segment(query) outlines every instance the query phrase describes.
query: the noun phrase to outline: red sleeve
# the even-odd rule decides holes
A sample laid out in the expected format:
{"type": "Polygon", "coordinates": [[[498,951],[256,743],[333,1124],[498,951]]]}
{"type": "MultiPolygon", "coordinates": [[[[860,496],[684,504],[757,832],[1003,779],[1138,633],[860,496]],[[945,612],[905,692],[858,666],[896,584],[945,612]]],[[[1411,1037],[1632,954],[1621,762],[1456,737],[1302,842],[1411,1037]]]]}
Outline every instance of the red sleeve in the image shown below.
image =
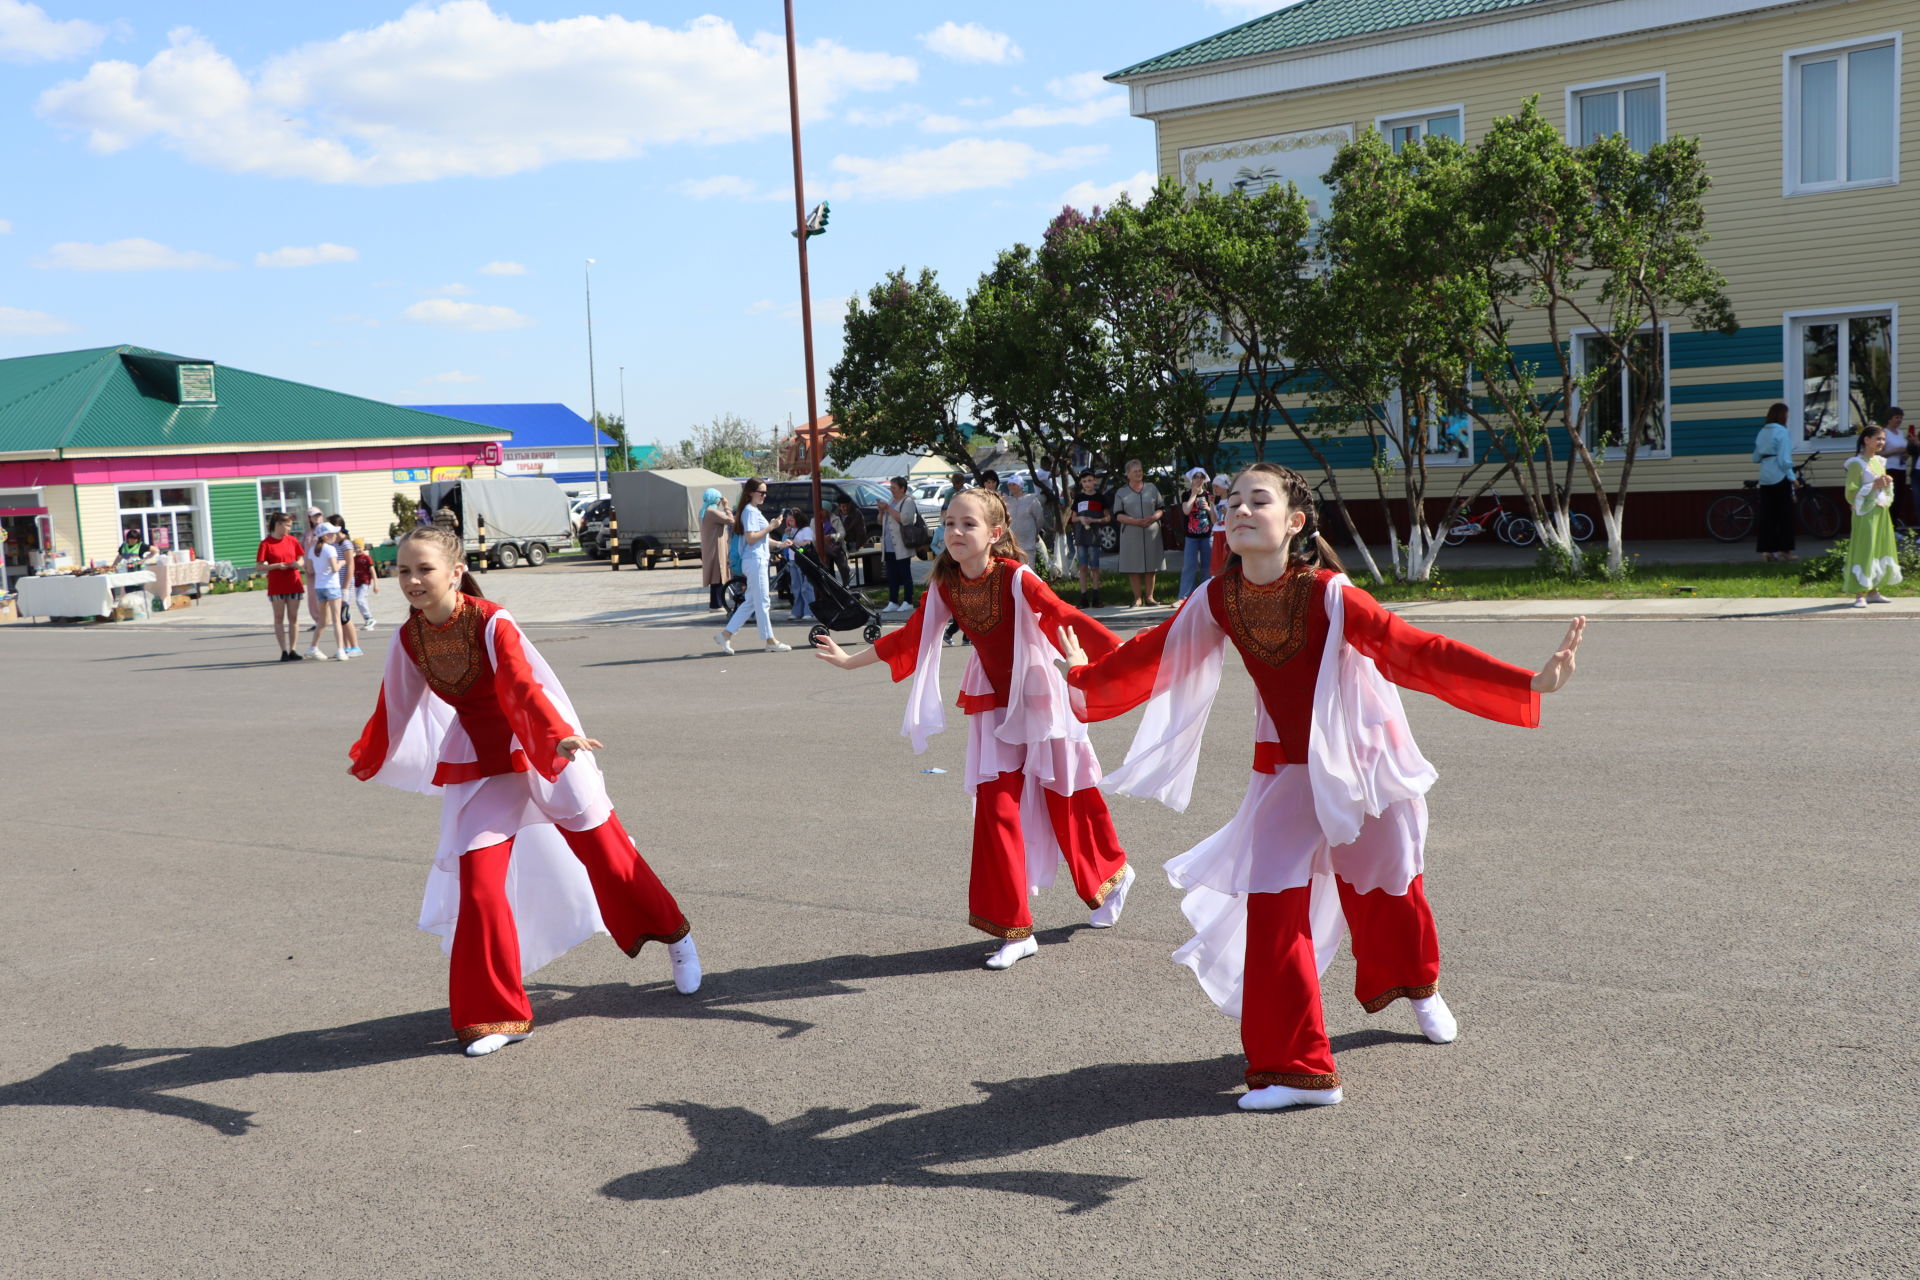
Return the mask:
{"type": "MultiPolygon", "coordinates": [[[[1104,656],[1067,672],[1066,683],[1084,696],[1075,700],[1074,711],[1084,721],[1099,721],[1114,718],[1146,702],[1152,695],[1169,633],[1178,614],[1177,610],[1174,617],[1129,639],[1104,656]]],[[[1185,608],[1197,600],[1200,607],[1206,607],[1204,591],[1197,591],[1180,607],[1185,608]]]]}
{"type": "Polygon", "coordinates": [[[1437,697],[1455,707],[1490,720],[1529,728],[1539,726],[1539,695],[1530,688],[1534,673],[1447,637],[1416,628],[1384,608],[1363,590],[1349,585],[1342,590],[1345,640],[1371,659],[1387,679],[1400,686],[1437,697]]]}
{"type": "Polygon", "coordinates": [[[1097,662],[1120,647],[1120,638],[1102,623],[1060,599],[1047,583],[1036,575],[1021,575],[1019,579],[1025,586],[1027,604],[1035,610],[1044,633],[1057,649],[1061,648],[1060,631],[1062,627],[1072,626],[1091,662],[1097,662]]]}
{"type": "Polygon", "coordinates": [[[873,647],[888,667],[893,681],[900,682],[912,674],[916,668],[921,641],[926,598],[936,589],[930,583],[921,603],[904,625],[883,635],[873,647]]]}
{"type": "Polygon", "coordinates": [[[350,749],[353,776],[363,781],[371,780],[384,764],[389,753],[388,714],[383,682],[374,712],[364,727],[360,737],[350,749]]]}
{"type": "Polygon", "coordinates": [[[490,623],[494,628],[495,692],[508,723],[536,771],[544,778],[553,782],[570,762],[557,751],[560,740],[575,733],[551,703],[527,659],[521,634],[510,622],[497,617],[490,623]]]}

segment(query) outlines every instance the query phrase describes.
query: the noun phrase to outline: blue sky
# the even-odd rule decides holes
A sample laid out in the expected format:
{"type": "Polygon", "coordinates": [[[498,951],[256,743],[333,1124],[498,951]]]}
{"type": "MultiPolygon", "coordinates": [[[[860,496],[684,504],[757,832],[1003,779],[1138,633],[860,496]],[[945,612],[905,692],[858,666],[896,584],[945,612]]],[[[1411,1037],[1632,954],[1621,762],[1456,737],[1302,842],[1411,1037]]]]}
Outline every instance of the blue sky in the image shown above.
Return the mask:
{"type": "MultiPolygon", "coordinates": [[[[231,0],[0,0],[0,357],[132,342],[399,403],[555,401],[587,410],[582,261],[592,256],[599,405],[620,410],[620,366],[635,440],[679,439],[688,424],[731,411],[765,424],[805,418],[779,2],[582,5],[579,0],[338,0],[323,6],[231,0]]],[[[954,5],[798,0],[808,199],[832,199],[830,233],[812,242],[813,295],[822,396],[845,300],[896,267],[932,267],[958,293],[1009,243],[1034,239],[1060,205],[1103,200],[1153,168],[1151,125],[1126,115],[1124,92],[1097,77],[1280,5],[1236,0],[971,0],[954,5]]]]}

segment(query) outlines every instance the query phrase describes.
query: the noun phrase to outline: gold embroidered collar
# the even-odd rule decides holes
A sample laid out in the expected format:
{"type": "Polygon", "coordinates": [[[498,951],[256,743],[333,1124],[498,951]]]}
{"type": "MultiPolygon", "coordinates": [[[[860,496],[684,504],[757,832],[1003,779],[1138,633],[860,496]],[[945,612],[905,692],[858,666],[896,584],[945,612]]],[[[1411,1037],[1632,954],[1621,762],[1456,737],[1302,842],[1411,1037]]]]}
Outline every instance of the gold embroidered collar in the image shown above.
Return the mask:
{"type": "Polygon", "coordinates": [[[992,631],[1001,621],[1003,592],[1002,583],[1007,566],[997,558],[989,558],[989,568],[978,579],[967,579],[963,573],[957,574],[946,584],[945,593],[953,615],[963,628],[974,634],[984,634],[992,631]]]}
{"type": "Polygon", "coordinates": [[[471,605],[464,595],[459,595],[453,614],[446,623],[437,626],[429,623],[422,612],[414,611],[407,622],[413,642],[411,648],[415,661],[433,691],[445,699],[454,702],[466,694],[485,669],[483,632],[486,618],[481,610],[471,605]]]}
{"type": "Polygon", "coordinates": [[[1231,635],[1242,649],[1270,666],[1280,667],[1297,655],[1307,641],[1312,595],[1318,581],[1314,570],[1304,565],[1295,565],[1275,582],[1260,586],[1246,581],[1238,566],[1226,576],[1223,587],[1227,624],[1231,635]]]}

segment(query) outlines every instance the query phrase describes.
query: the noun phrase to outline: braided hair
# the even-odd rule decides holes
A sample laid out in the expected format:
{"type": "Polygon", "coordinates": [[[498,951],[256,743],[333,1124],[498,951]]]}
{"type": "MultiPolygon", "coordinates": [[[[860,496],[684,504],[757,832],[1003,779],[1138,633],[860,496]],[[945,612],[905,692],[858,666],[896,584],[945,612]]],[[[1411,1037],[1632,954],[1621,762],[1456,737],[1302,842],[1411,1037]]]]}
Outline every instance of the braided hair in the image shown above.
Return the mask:
{"type": "MultiPolygon", "coordinates": [[[[1234,479],[1255,473],[1271,475],[1276,478],[1289,509],[1304,512],[1305,521],[1299,533],[1293,537],[1289,547],[1291,562],[1313,568],[1329,568],[1336,572],[1344,572],[1344,566],[1331,546],[1322,535],[1320,514],[1315,494],[1305,477],[1292,469],[1262,460],[1245,467],[1234,479]]],[[[1238,566],[1241,557],[1230,549],[1227,561],[1228,566],[1238,566]]]]}
{"type": "MultiPolygon", "coordinates": [[[[948,509],[962,501],[975,501],[983,506],[983,517],[989,525],[999,527],[1001,532],[990,548],[990,556],[1011,559],[1019,563],[1025,563],[1026,558],[1011,534],[1009,513],[1003,498],[996,492],[976,488],[964,490],[955,495],[948,509]]],[[[937,585],[943,585],[961,578],[960,565],[944,546],[934,565],[930,580],[937,585]]]]}
{"type": "Polygon", "coordinates": [[[396,544],[396,553],[410,542],[429,544],[438,548],[446,557],[450,565],[460,566],[461,574],[458,590],[463,594],[480,599],[485,598],[480,586],[466,566],[464,541],[456,531],[438,524],[415,527],[401,535],[396,544]]]}

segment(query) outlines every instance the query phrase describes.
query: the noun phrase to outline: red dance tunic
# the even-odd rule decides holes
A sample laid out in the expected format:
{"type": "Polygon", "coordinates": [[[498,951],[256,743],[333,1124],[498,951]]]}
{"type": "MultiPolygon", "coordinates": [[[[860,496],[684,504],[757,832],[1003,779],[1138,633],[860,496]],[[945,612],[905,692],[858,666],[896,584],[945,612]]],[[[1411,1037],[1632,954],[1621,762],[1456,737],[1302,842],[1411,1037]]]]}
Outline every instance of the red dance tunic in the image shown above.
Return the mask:
{"type": "MultiPolygon", "coordinates": [[[[1271,585],[1246,582],[1237,563],[1206,584],[1205,603],[1242,658],[1280,740],[1256,743],[1255,771],[1271,774],[1284,764],[1306,764],[1316,684],[1330,628],[1324,595],[1333,571],[1296,566],[1271,585]]],[[[1345,641],[1373,661],[1384,678],[1398,686],[1433,695],[1456,707],[1494,721],[1526,727],[1539,726],[1539,695],[1530,688],[1533,673],[1445,636],[1421,630],[1388,611],[1361,588],[1342,587],[1345,641]]],[[[1123,714],[1151,698],[1173,618],[1125,643],[1108,660],[1069,671],[1067,682],[1085,695],[1084,719],[1097,722],[1123,714]]]]}

